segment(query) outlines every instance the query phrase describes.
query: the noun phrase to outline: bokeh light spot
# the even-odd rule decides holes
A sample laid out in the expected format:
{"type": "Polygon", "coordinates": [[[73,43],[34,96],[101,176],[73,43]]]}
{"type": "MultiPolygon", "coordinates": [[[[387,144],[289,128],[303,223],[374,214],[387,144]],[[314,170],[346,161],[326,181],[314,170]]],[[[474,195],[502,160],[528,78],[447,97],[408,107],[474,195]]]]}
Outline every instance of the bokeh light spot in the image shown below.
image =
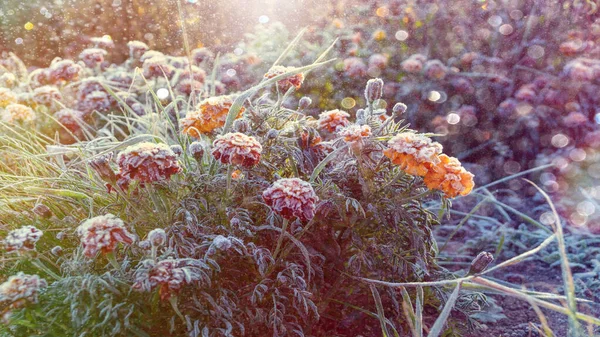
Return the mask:
{"type": "Polygon", "coordinates": [[[343,99],[342,99],[341,103],[342,107],[346,109],[350,109],[354,107],[356,105],[356,101],[352,98],[351,97],[347,97],[343,99]]]}
{"type": "Polygon", "coordinates": [[[408,31],[400,30],[395,33],[395,38],[400,41],[404,41],[408,39],[409,35],[408,31]]]}
{"type": "Polygon", "coordinates": [[[162,100],[162,99],[166,99],[169,95],[169,93],[168,89],[164,88],[161,88],[157,90],[156,94],[158,98],[162,100]]]}
{"type": "Polygon", "coordinates": [[[447,120],[448,124],[454,125],[459,123],[460,121],[460,117],[458,114],[454,113],[451,113],[447,115],[447,120]]]}
{"type": "Polygon", "coordinates": [[[34,24],[30,22],[27,22],[24,26],[25,29],[28,30],[28,31],[33,29],[34,28],[34,24]]]}
{"type": "Polygon", "coordinates": [[[569,141],[568,137],[563,134],[559,134],[561,133],[554,135],[551,140],[552,145],[558,148],[562,148],[568,145],[569,141]]]}

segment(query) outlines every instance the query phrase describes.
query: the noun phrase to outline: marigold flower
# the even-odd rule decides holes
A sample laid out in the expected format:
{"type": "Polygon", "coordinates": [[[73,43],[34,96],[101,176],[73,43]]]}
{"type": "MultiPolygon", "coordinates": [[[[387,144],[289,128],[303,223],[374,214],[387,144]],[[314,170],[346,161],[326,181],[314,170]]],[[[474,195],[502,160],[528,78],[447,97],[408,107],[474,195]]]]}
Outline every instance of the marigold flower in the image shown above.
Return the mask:
{"type": "Polygon", "coordinates": [[[520,87],[515,94],[515,98],[519,100],[530,101],[530,102],[535,100],[537,96],[536,87],[535,85],[530,83],[531,84],[526,84],[520,87]]]}
{"type": "Polygon", "coordinates": [[[23,307],[28,303],[37,303],[40,290],[47,287],[47,282],[39,277],[38,275],[28,275],[21,272],[11,276],[6,281],[0,285],[0,303],[5,309],[0,313],[5,320],[10,316],[11,310],[19,309],[23,307]]]}
{"type": "Polygon", "coordinates": [[[33,94],[33,99],[37,104],[49,106],[53,105],[55,100],[59,101],[63,98],[60,92],[57,87],[51,86],[43,86],[38,88],[34,89],[33,94]]]}
{"type": "Polygon", "coordinates": [[[462,167],[460,162],[455,158],[442,154],[439,156],[440,162],[433,166],[424,178],[424,182],[429,189],[438,189],[445,193],[446,197],[453,198],[459,195],[465,196],[471,192],[474,186],[473,175],[462,167]]]}
{"type": "Polygon", "coordinates": [[[262,150],[262,146],[254,137],[245,135],[244,133],[229,133],[225,135],[219,135],[213,143],[212,155],[223,164],[227,164],[240,165],[246,167],[251,167],[258,164],[262,150]]]}
{"type": "Polygon", "coordinates": [[[55,118],[64,126],[72,132],[78,132],[81,128],[81,123],[83,123],[83,112],[76,110],[66,108],[58,111],[54,114],[54,118],[55,118]]]}
{"type": "Polygon", "coordinates": [[[120,186],[126,187],[130,180],[136,180],[142,183],[149,183],[166,180],[170,179],[171,176],[180,172],[181,168],[178,163],[176,154],[165,144],[157,144],[148,142],[144,142],[131,146],[120,152],[117,158],[117,163],[119,167],[118,178],[120,186]]]}
{"type": "Polygon", "coordinates": [[[194,64],[199,65],[205,61],[214,59],[214,55],[209,49],[205,48],[198,48],[193,50],[192,49],[191,56],[194,63],[194,64]]]}
{"type": "Polygon", "coordinates": [[[318,123],[320,129],[324,129],[330,132],[336,132],[340,127],[340,129],[349,125],[350,123],[348,119],[350,116],[347,112],[340,110],[336,109],[320,113],[318,123]]]}
{"type": "Polygon", "coordinates": [[[441,144],[434,142],[428,137],[418,134],[409,132],[405,132],[396,135],[388,141],[389,148],[384,151],[384,155],[406,172],[411,175],[424,176],[428,173],[429,169],[440,162],[439,156],[442,152],[442,148],[441,144]]]}
{"type": "Polygon", "coordinates": [[[36,242],[40,239],[43,234],[43,232],[33,226],[28,225],[11,231],[9,232],[3,242],[6,248],[6,252],[19,251],[23,251],[34,250],[36,242]]]}
{"type": "Polygon", "coordinates": [[[345,74],[351,77],[356,78],[360,78],[366,76],[367,72],[367,65],[363,61],[363,60],[357,57],[351,57],[343,60],[344,70],[345,74]]]}
{"type": "Polygon", "coordinates": [[[162,56],[156,56],[151,58],[150,58],[143,61],[143,74],[146,78],[161,77],[165,76],[170,79],[175,72],[175,68],[167,62],[167,58],[162,56]]]}
{"type": "Polygon", "coordinates": [[[104,62],[104,58],[107,54],[106,50],[98,48],[89,48],[82,51],[79,55],[79,57],[88,68],[94,68],[98,65],[104,62]]]}
{"type": "Polygon", "coordinates": [[[60,81],[64,81],[68,82],[77,80],[82,70],[82,67],[71,60],[61,60],[56,62],[52,63],[48,70],[47,74],[51,83],[56,83],[60,81]]]}
{"type": "Polygon", "coordinates": [[[137,290],[142,291],[151,291],[158,287],[161,300],[167,300],[176,295],[184,285],[189,284],[202,279],[203,269],[208,269],[199,260],[185,259],[168,259],[157,262],[147,260],[143,261],[135,274],[135,282],[132,287],[137,290]]]}
{"type": "MultiPolygon", "coordinates": [[[[212,97],[204,100],[194,109],[189,110],[184,118],[180,120],[182,132],[196,138],[200,138],[200,134],[205,133],[209,133],[220,127],[224,126],[229,110],[233,103],[233,98],[230,96],[219,96],[217,97],[212,97]]],[[[235,118],[240,118],[245,110],[242,106],[237,117],[235,118]]]]}
{"type": "MultiPolygon", "coordinates": [[[[304,76],[301,72],[300,74],[293,75],[284,79],[277,81],[277,83],[280,89],[285,92],[293,86],[297,89],[300,88],[304,80],[304,76]]],[[[269,79],[285,73],[293,70],[296,68],[290,67],[278,66],[274,66],[263,76],[268,79],[269,79]]]]}
{"type": "Polygon", "coordinates": [[[105,36],[98,37],[94,37],[90,38],[90,41],[94,44],[96,48],[100,48],[105,49],[114,48],[115,45],[113,40],[112,39],[109,35],[103,35],[105,36]]]}
{"type": "Polygon", "coordinates": [[[284,178],[276,181],[267,189],[262,194],[264,200],[266,204],[283,217],[290,220],[298,218],[302,221],[306,221],[312,219],[315,214],[316,204],[319,200],[310,183],[297,178],[284,178]]]}
{"type": "Polygon", "coordinates": [[[28,123],[33,121],[37,118],[34,112],[30,107],[20,104],[13,103],[15,104],[9,104],[4,110],[0,111],[0,116],[2,121],[9,124],[22,123],[28,123]]]}
{"type": "Polygon", "coordinates": [[[122,220],[111,214],[101,215],[86,220],[77,228],[76,232],[80,236],[82,244],[84,248],[84,254],[90,258],[96,255],[99,251],[105,254],[114,251],[119,242],[129,245],[135,241],[135,236],[127,230],[122,220]]]}
{"type": "Polygon", "coordinates": [[[0,88],[0,108],[4,108],[10,104],[15,103],[17,103],[18,99],[18,96],[8,88],[0,88]]]}
{"type": "Polygon", "coordinates": [[[372,134],[371,129],[369,125],[359,125],[353,124],[343,129],[338,134],[343,137],[344,141],[348,143],[352,143],[359,142],[366,138],[370,137],[372,134]]]}

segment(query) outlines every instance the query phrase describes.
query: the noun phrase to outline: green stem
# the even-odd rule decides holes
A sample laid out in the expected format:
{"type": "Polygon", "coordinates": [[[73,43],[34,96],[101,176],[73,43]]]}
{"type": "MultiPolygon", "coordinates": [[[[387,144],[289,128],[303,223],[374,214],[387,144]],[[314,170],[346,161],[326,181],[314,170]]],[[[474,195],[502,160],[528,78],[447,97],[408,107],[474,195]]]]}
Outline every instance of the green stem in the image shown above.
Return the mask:
{"type": "Polygon", "coordinates": [[[177,315],[181,318],[185,325],[186,321],[185,318],[178,308],[178,300],[177,296],[171,296],[170,298],[169,296],[169,301],[173,309],[177,315]]]}
{"type": "Polygon", "coordinates": [[[282,232],[278,240],[277,244],[273,257],[276,262],[281,246],[282,242],[286,232],[288,224],[288,220],[284,218],[283,220],[282,231],[282,232]]]}
{"type": "Polygon", "coordinates": [[[231,188],[232,175],[233,171],[232,169],[232,165],[228,165],[227,170],[227,181],[226,196],[227,200],[232,193],[231,188]]]}
{"type": "Polygon", "coordinates": [[[43,264],[39,259],[40,258],[36,258],[31,260],[32,264],[52,277],[57,280],[60,280],[61,278],[60,276],[55,273],[43,264]]]}
{"type": "Polygon", "coordinates": [[[120,272],[121,271],[121,267],[116,258],[113,251],[112,251],[108,253],[107,252],[106,256],[109,262],[113,267],[114,268],[120,272]]]}

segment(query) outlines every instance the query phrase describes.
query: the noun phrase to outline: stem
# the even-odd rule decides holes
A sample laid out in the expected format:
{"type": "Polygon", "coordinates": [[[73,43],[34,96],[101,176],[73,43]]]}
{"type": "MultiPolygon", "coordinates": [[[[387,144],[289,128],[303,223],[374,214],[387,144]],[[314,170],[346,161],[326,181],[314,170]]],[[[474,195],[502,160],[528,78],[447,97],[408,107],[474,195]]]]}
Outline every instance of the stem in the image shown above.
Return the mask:
{"type": "Polygon", "coordinates": [[[232,165],[228,165],[227,170],[227,183],[226,194],[226,198],[230,198],[229,197],[231,194],[231,183],[233,170],[232,169],[232,165]]]}
{"type": "Polygon", "coordinates": [[[61,278],[60,276],[55,273],[43,264],[39,259],[40,258],[36,258],[31,260],[32,264],[52,277],[57,280],[60,280],[61,278]]]}
{"type": "Polygon", "coordinates": [[[283,220],[282,231],[282,232],[278,240],[276,248],[273,256],[274,260],[277,260],[277,257],[281,247],[282,242],[286,232],[288,224],[288,220],[284,218],[283,220]]]}
{"type": "Polygon", "coordinates": [[[169,296],[169,301],[173,309],[177,315],[181,318],[184,323],[186,323],[185,317],[183,315],[178,308],[178,300],[177,296],[171,296],[170,298],[169,296]]]}
{"type": "Polygon", "coordinates": [[[121,267],[116,258],[113,251],[106,253],[106,256],[109,262],[112,266],[114,268],[120,272],[121,271],[121,267]]]}

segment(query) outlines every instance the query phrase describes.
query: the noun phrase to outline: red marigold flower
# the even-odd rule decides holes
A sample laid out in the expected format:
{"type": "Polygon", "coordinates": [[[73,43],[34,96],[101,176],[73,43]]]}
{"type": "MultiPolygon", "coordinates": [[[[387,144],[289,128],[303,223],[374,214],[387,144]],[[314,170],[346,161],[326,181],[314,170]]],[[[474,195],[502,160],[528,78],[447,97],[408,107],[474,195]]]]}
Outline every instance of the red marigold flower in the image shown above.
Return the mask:
{"type": "Polygon", "coordinates": [[[4,108],[8,105],[13,103],[17,103],[18,100],[18,96],[9,89],[7,88],[0,88],[0,108],[4,108]]]}
{"type": "Polygon", "coordinates": [[[7,252],[17,251],[21,251],[34,250],[36,242],[40,239],[43,234],[43,232],[33,226],[28,225],[14,230],[10,231],[6,237],[3,242],[6,248],[7,252]]]}
{"type": "Polygon", "coordinates": [[[302,221],[306,221],[312,219],[315,214],[316,204],[319,200],[310,183],[297,178],[284,178],[276,181],[267,189],[262,194],[264,200],[266,204],[283,217],[290,220],[298,218],[302,221]]]}
{"type": "Polygon", "coordinates": [[[48,70],[49,82],[56,83],[60,81],[64,81],[68,82],[77,80],[82,70],[82,67],[71,60],[62,60],[52,63],[48,70]]]}
{"type": "Polygon", "coordinates": [[[151,58],[150,58],[143,61],[143,74],[146,78],[161,77],[165,76],[170,79],[175,72],[175,68],[168,63],[166,57],[162,56],[156,56],[151,58]]]}
{"type": "Polygon", "coordinates": [[[347,112],[336,109],[320,113],[318,122],[320,129],[324,129],[330,132],[336,132],[340,128],[347,127],[350,123],[348,119],[350,116],[347,112]]]}
{"type": "Polygon", "coordinates": [[[389,148],[384,151],[384,155],[406,172],[411,175],[424,176],[428,173],[429,169],[440,162],[439,156],[442,152],[442,148],[441,144],[434,142],[428,137],[418,134],[409,132],[405,132],[396,135],[388,141],[389,148]]]}
{"type": "MultiPolygon", "coordinates": [[[[277,83],[280,89],[285,92],[293,86],[297,89],[300,88],[304,80],[304,74],[300,73],[283,79],[278,81],[277,83]]],[[[293,70],[296,68],[290,67],[278,66],[274,66],[263,76],[268,79],[269,79],[285,73],[293,70]]]]}
{"type": "Polygon", "coordinates": [[[149,183],[166,180],[170,179],[171,176],[180,172],[181,168],[178,163],[176,154],[165,144],[157,144],[148,142],[144,142],[131,146],[120,152],[117,158],[117,163],[119,167],[118,177],[119,185],[126,187],[130,180],[136,180],[142,183],[149,183]]]}
{"type": "Polygon", "coordinates": [[[3,122],[11,124],[20,123],[28,123],[34,121],[36,118],[34,111],[29,107],[25,105],[14,103],[16,104],[9,104],[5,109],[0,112],[0,118],[3,122]]]}
{"type": "MultiPolygon", "coordinates": [[[[224,126],[229,110],[233,103],[233,98],[230,96],[220,96],[216,97],[212,97],[204,100],[194,109],[189,110],[184,118],[179,121],[182,128],[182,132],[196,138],[200,138],[200,134],[205,133],[209,133],[218,128],[224,126]]],[[[241,108],[237,118],[241,117],[245,109],[241,108]]]]}
{"type": "Polygon", "coordinates": [[[47,282],[39,277],[38,275],[28,275],[21,272],[11,276],[6,281],[0,285],[0,305],[3,309],[0,314],[5,321],[11,315],[11,310],[19,309],[25,306],[27,302],[32,303],[37,303],[39,291],[47,286],[47,282]]]}
{"type": "Polygon", "coordinates": [[[244,133],[229,133],[225,135],[219,135],[213,143],[212,155],[223,164],[227,164],[240,165],[246,167],[251,167],[258,164],[262,150],[262,146],[254,137],[245,135],[244,133]]]}
{"type": "Polygon", "coordinates": [[[473,178],[473,174],[464,169],[458,159],[441,154],[439,157],[439,163],[432,167],[424,178],[425,183],[429,189],[437,189],[443,191],[448,198],[453,198],[459,195],[465,196],[471,192],[474,186],[473,178]]]}
{"type": "Polygon", "coordinates": [[[200,280],[208,267],[198,260],[186,259],[168,259],[157,262],[150,260],[143,261],[135,274],[135,282],[132,287],[137,290],[144,291],[151,291],[158,287],[161,300],[167,300],[178,293],[183,286],[200,280]]]}
{"type": "Polygon", "coordinates": [[[560,52],[567,56],[572,56],[584,50],[585,44],[582,40],[577,39],[575,40],[567,41],[560,44],[559,48],[560,52]]]}
{"type": "Polygon", "coordinates": [[[119,242],[129,245],[135,241],[135,236],[127,230],[122,220],[111,214],[107,214],[89,219],[85,221],[77,228],[76,232],[80,236],[82,244],[84,248],[84,254],[88,257],[93,257],[100,251],[104,254],[114,251],[119,242]]]}
{"type": "Polygon", "coordinates": [[[72,132],[78,132],[81,128],[81,123],[83,123],[83,112],[76,110],[66,108],[58,111],[53,116],[65,127],[72,132]]]}
{"type": "Polygon", "coordinates": [[[79,57],[88,68],[94,68],[98,65],[104,62],[104,58],[107,54],[106,50],[98,48],[89,48],[84,50],[80,53],[79,57]]]}

